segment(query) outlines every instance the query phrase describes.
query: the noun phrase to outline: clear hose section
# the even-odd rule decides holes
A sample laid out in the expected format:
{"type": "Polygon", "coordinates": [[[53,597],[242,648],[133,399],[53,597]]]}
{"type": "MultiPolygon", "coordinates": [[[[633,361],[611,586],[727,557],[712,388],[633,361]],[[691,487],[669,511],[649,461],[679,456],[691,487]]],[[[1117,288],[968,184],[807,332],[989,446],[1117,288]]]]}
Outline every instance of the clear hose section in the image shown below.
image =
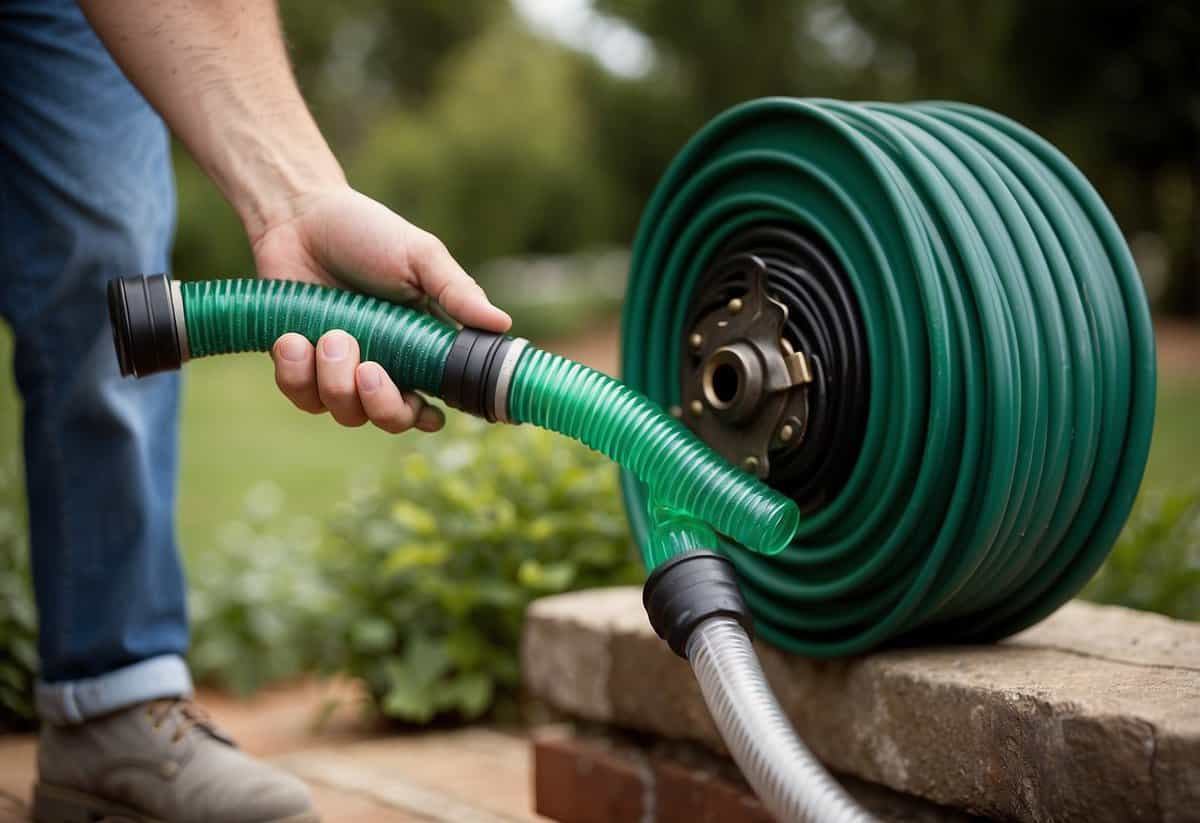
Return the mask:
{"type": "Polygon", "coordinates": [[[708,525],[685,514],[666,507],[653,507],[651,514],[654,525],[647,542],[642,548],[647,567],[652,570],[668,559],[696,550],[711,550],[719,544],[717,536],[708,525]]]}
{"type": "MultiPolygon", "coordinates": [[[[752,551],[775,553],[789,544],[799,524],[799,510],[790,499],[728,463],[647,398],[606,375],[575,362],[529,346],[521,356],[511,380],[508,415],[513,422],[526,422],[573,437],[602,453],[638,477],[652,492],[656,504],[707,524],[752,551]]],[[[185,283],[181,287],[188,346],[192,357],[243,351],[268,351],[282,333],[298,332],[315,342],[326,330],[343,329],[357,338],[363,359],[379,362],[398,385],[436,394],[440,388],[445,363],[457,331],[422,313],[361,294],[289,281],[243,279],[185,283]]],[[[668,537],[656,562],[646,555],[651,568],[674,552],[668,537]]]]}
{"type": "MultiPolygon", "coordinates": [[[[650,477],[650,496],[657,506],[665,506],[704,522],[743,545],[770,555],[788,546],[799,524],[799,510],[792,501],[720,457],[684,426],[643,395],[611,377],[569,359],[530,347],[519,361],[509,397],[509,418],[569,435],[609,457],[637,477],[650,477]]],[[[643,553],[650,569],[657,565],[650,547],[653,541],[642,541],[643,553]]]]}
{"type": "Polygon", "coordinates": [[[720,734],[748,782],[769,811],[781,821],[815,823],[865,823],[876,820],[857,805],[796,736],[769,687],[749,638],[735,619],[714,616],[697,627],[688,641],[687,654],[707,705],[720,734]]]}

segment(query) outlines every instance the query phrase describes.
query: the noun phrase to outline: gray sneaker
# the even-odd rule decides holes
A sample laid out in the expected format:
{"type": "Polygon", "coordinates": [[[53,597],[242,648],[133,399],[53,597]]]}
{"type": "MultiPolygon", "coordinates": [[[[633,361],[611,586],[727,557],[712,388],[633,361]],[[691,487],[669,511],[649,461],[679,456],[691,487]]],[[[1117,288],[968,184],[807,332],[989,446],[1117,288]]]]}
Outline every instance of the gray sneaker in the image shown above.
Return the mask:
{"type": "Polygon", "coordinates": [[[44,726],[40,736],[38,756],[39,779],[34,788],[33,817],[37,823],[217,823],[315,823],[319,821],[306,786],[295,777],[245,755],[191,700],[156,700],[74,726],[44,726]]]}

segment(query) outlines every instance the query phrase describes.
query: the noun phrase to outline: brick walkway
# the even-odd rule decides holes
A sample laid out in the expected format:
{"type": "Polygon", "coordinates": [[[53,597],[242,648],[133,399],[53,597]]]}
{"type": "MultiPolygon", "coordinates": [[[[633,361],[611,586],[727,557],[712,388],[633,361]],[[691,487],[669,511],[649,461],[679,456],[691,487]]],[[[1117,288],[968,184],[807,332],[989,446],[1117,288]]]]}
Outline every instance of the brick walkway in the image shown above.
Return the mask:
{"type": "MultiPolygon", "coordinates": [[[[269,759],[307,779],[325,823],[407,823],[411,821],[459,821],[484,823],[543,820],[532,813],[529,740],[518,733],[483,727],[420,733],[383,734],[364,725],[358,717],[354,690],[346,685],[307,683],[265,691],[243,702],[217,693],[202,693],[200,701],[247,751],[269,759]],[[328,697],[342,698],[342,707],[318,731],[312,723],[328,697]]],[[[34,776],[35,739],[31,735],[0,737],[0,823],[26,821],[25,805],[34,776]]]]}

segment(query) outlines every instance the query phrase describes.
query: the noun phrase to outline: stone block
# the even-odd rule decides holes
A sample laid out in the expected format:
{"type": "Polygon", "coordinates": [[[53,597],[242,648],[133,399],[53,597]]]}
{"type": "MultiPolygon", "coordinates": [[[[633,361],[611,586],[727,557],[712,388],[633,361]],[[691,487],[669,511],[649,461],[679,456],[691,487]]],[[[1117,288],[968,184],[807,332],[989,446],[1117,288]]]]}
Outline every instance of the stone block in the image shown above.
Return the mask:
{"type": "MultiPolygon", "coordinates": [[[[832,770],[976,814],[1027,821],[1200,821],[1200,626],[1124,609],[1073,602],[1039,625],[997,645],[888,650],[850,660],[810,661],[759,645],[764,668],[784,708],[804,740],[832,770]]],[[[638,589],[629,587],[566,594],[538,601],[529,609],[523,641],[524,680],[531,693],[570,715],[673,739],[697,741],[721,753],[723,747],[688,668],[653,633],[644,616],[638,589]]]]}

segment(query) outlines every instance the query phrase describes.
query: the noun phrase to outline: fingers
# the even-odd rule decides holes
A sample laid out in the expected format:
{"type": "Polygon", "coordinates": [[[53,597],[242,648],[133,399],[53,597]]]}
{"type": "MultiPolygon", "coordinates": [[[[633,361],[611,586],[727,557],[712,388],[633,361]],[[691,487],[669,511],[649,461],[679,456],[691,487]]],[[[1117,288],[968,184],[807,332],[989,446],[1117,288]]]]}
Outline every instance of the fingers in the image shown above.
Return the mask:
{"type": "Polygon", "coordinates": [[[439,409],[426,403],[422,396],[414,392],[400,392],[380,365],[373,362],[359,364],[355,372],[356,383],[364,410],[373,423],[382,430],[392,433],[400,433],[414,427],[429,432],[439,430],[444,422],[444,417],[439,409]]]}
{"type": "Polygon", "coordinates": [[[275,365],[275,377],[277,385],[283,394],[296,406],[300,409],[314,414],[323,412],[325,408],[319,396],[315,376],[315,356],[314,347],[301,334],[289,333],[280,337],[273,346],[272,355],[275,365]]]}
{"type": "Polygon", "coordinates": [[[346,332],[339,330],[333,330],[323,335],[318,341],[316,348],[316,375],[317,391],[321,401],[338,423],[351,427],[361,426],[368,420],[358,394],[354,372],[359,364],[359,347],[357,341],[346,332]]]}
{"type": "Polygon", "coordinates": [[[415,392],[401,392],[381,366],[375,362],[360,363],[360,351],[356,340],[344,331],[336,330],[324,334],[315,347],[299,334],[291,333],[280,336],[272,350],[277,384],[285,396],[300,409],[312,413],[320,413],[328,410],[338,423],[353,427],[362,426],[369,418],[378,428],[391,433],[400,433],[413,427],[428,432],[438,431],[444,425],[444,413],[415,392]]]}
{"type": "Polygon", "coordinates": [[[411,269],[416,275],[423,290],[434,298],[454,318],[466,325],[498,332],[507,331],[511,326],[511,316],[492,304],[483,289],[460,267],[440,240],[431,234],[422,233],[409,249],[411,269]]]}

